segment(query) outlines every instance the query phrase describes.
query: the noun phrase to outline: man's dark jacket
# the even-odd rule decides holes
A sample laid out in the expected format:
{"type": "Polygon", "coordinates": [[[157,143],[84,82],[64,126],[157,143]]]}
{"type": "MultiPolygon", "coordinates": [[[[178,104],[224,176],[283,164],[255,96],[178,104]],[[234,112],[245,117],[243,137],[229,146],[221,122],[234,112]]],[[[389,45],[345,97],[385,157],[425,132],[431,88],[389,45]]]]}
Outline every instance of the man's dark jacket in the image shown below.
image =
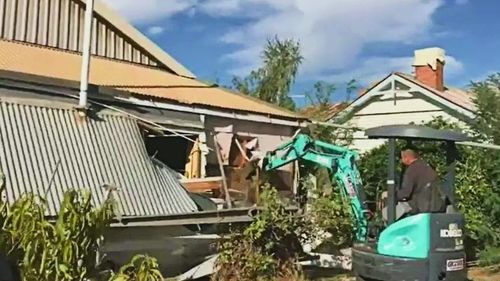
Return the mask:
{"type": "Polygon", "coordinates": [[[445,207],[445,201],[442,195],[439,178],[437,174],[425,161],[418,159],[408,166],[404,174],[401,186],[397,193],[397,197],[398,201],[408,201],[408,202],[412,209],[411,213],[415,214],[419,213],[438,212],[442,212],[445,207]]]}

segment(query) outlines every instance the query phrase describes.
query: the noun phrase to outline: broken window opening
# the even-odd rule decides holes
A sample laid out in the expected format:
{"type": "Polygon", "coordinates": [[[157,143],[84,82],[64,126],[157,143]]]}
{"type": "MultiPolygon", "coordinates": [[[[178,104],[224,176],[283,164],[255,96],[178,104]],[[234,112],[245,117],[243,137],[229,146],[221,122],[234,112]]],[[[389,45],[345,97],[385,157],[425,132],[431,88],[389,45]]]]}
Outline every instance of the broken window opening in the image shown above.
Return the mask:
{"type": "Polygon", "coordinates": [[[194,133],[181,133],[184,137],[168,132],[160,132],[151,130],[147,128],[143,129],[143,134],[146,148],[148,155],[158,160],[187,178],[199,178],[201,175],[201,149],[199,141],[199,135],[194,133]]]}

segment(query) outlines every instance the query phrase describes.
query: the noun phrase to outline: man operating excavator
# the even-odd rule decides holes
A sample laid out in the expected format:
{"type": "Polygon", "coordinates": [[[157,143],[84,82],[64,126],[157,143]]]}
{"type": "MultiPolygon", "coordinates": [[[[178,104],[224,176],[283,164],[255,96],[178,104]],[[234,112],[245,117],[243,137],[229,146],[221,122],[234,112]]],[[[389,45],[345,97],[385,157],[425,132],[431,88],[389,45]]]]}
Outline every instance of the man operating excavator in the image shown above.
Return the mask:
{"type": "MultiPolygon", "coordinates": [[[[407,215],[413,215],[421,213],[427,213],[444,212],[446,207],[446,200],[443,196],[441,190],[441,183],[438,175],[434,169],[424,160],[420,156],[416,148],[409,146],[401,150],[401,162],[406,168],[403,175],[400,187],[396,192],[396,196],[398,203],[396,209],[396,216],[398,219],[407,215]]],[[[381,199],[387,199],[387,194],[385,191],[381,199]]]]}
{"type": "Polygon", "coordinates": [[[413,214],[435,212],[439,212],[443,211],[445,203],[442,197],[439,176],[433,168],[421,158],[415,148],[407,147],[401,151],[401,162],[407,167],[404,173],[400,189],[397,192],[397,200],[400,202],[407,202],[410,208],[409,212],[413,214]]]}

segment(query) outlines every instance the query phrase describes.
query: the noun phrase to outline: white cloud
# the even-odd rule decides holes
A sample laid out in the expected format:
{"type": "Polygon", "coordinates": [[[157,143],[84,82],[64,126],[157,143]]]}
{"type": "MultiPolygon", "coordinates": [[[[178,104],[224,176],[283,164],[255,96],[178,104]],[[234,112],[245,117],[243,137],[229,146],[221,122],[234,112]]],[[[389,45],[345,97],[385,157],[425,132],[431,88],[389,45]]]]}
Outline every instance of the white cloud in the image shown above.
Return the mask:
{"type": "Polygon", "coordinates": [[[293,7],[293,1],[285,0],[199,0],[196,7],[202,12],[215,17],[223,16],[245,18],[258,18],[267,15],[272,14],[272,12],[276,12],[285,8],[293,7]]]}
{"type": "Polygon", "coordinates": [[[324,74],[328,72],[351,67],[362,52],[364,47],[371,43],[411,43],[427,37],[429,28],[432,24],[432,15],[443,2],[439,0],[409,0],[391,1],[369,0],[338,0],[334,1],[316,0],[298,0],[294,1],[276,0],[221,0],[208,0],[198,4],[199,9],[214,16],[240,17],[248,17],[247,12],[251,6],[260,7],[261,13],[251,12],[257,17],[249,19],[247,24],[227,32],[220,40],[225,43],[235,44],[238,48],[235,52],[226,56],[238,65],[237,69],[250,68],[259,62],[258,52],[255,46],[262,47],[267,39],[275,35],[285,38],[295,38],[301,42],[302,52],[305,59],[302,68],[302,73],[314,76],[324,74]]]}
{"type": "Polygon", "coordinates": [[[222,60],[225,61],[238,62],[234,66],[229,69],[228,68],[228,72],[234,75],[241,76],[246,76],[251,70],[256,69],[261,65],[261,61],[258,58],[262,47],[257,45],[252,47],[248,48],[241,49],[237,51],[227,54],[222,57],[222,60]]]}
{"type": "Polygon", "coordinates": [[[197,2],[197,0],[167,0],[169,1],[161,0],[104,0],[104,2],[114,9],[120,14],[129,20],[135,23],[150,23],[167,18],[177,13],[186,11],[193,7],[197,2]]]}
{"type": "Polygon", "coordinates": [[[163,33],[165,29],[163,28],[165,27],[159,26],[150,26],[149,28],[148,26],[147,32],[148,34],[153,36],[156,35],[163,33]]]}
{"type": "Polygon", "coordinates": [[[229,15],[234,12],[236,12],[240,9],[238,1],[230,0],[219,0],[215,1],[208,1],[202,5],[198,7],[203,11],[207,13],[215,16],[218,15],[229,15]]]}
{"type": "MultiPolygon", "coordinates": [[[[393,70],[409,72],[411,67],[411,57],[372,57],[365,60],[360,59],[365,56],[364,49],[372,43],[409,44],[422,41],[429,38],[429,31],[432,26],[432,17],[436,10],[443,4],[443,0],[405,0],[391,1],[369,0],[211,0],[168,0],[168,6],[165,0],[105,0],[127,18],[137,23],[148,23],[167,19],[175,14],[184,13],[191,16],[202,13],[218,19],[232,18],[243,19],[243,24],[226,31],[219,39],[221,43],[235,46],[235,50],[221,58],[232,65],[228,71],[232,74],[243,75],[260,65],[260,52],[267,39],[277,35],[282,38],[293,38],[300,41],[304,58],[301,74],[312,79],[320,77],[341,78],[355,78],[367,81],[378,78],[393,70]],[[343,75],[331,75],[339,72],[343,75]]],[[[450,56],[446,68],[447,75],[453,75],[454,71],[459,71],[464,67],[455,59],[450,56]]],[[[467,0],[454,0],[458,3],[463,3],[467,0]]]]}
{"type": "MultiPolygon", "coordinates": [[[[402,72],[410,74],[414,71],[412,65],[413,61],[413,57],[410,56],[406,57],[371,57],[364,60],[359,66],[347,71],[342,71],[342,73],[331,75],[322,76],[322,80],[325,80],[335,82],[343,82],[348,81],[351,79],[355,79],[364,84],[369,84],[383,78],[392,72],[402,72]]],[[[459,75],[464,72],[464,67],[462,63],[452,56],[445,56],[445,79],[459,75]]]]}

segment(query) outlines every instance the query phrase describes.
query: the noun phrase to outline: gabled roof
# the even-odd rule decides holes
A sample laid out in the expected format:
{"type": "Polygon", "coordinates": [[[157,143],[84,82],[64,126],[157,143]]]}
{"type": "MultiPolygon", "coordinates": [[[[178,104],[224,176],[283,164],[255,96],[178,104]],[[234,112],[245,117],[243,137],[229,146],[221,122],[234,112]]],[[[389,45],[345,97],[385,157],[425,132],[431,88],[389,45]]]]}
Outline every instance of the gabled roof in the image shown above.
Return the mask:
{"type": "MultiPolygon", "coordinates": [[[[97,0],[94,5],[94,12],[102,17],[127,37],[143,48],[160,62],[166,66],[175,73],[181,76],[195,78],[196,76],[184,66],[159,47],[119,15],[101,1],[97,0]]],[[[74,0],[86,3],[87,0],[74,0]]]]}
{"type": "Polygon", "coordinates": [[[473,101],[474,97],[474,94],[470,92],[457,88],[450,87],[446,86],[444,91],[438,91],[438,90],[428,86],[411,75],[399,72],[395,72],[395,74],[422,87],[431,92],[451,102],[471,111],[475,111],[476,109],[473,101]]]}
{"type": "MultiPolygon", "coordinates": [[[[255,113],[267,116],[285,117],[291,119],[304,119],[297,114],[254,98],[205,84],[197,80],[179,76],[157,68],[105,58],[93,56],[91,60],[90,73],[90,83],[100,86],[106,86],[129,92],[140,97],[150,99],[155,98],[184,104],[216,108],[231,111],[255,113]]],[[[63,51],[59,49],[43,47],[38,45],[27,44],[0,40],[0,70],[5,70],[34,75],[73,81],[80,81],[81,55],[75,52],[63,51]]]]}
{"type": "Polygon", "coordinates": [[[367,89],[362,91],[358,97],[353,101],[340,113],[344,113],[344,111],[350,111],[354,107],[359,108],[362,104],[371,100],[365,97],[375,88],[383,86],[383,83],[391,77],[395,76],[400,78],[419,87],[430,94],[444,100],[449,103],[454,105],[461,109],[471,113],[475,112],[476,108],[473,100],[474,98],[474,94],[457,88],[447,87],[445,85],[445,91],[440,91],[428,86],[415,78],[411,75],[399,72],[392,72],[392,73],[372,84],[367,89]]]}

